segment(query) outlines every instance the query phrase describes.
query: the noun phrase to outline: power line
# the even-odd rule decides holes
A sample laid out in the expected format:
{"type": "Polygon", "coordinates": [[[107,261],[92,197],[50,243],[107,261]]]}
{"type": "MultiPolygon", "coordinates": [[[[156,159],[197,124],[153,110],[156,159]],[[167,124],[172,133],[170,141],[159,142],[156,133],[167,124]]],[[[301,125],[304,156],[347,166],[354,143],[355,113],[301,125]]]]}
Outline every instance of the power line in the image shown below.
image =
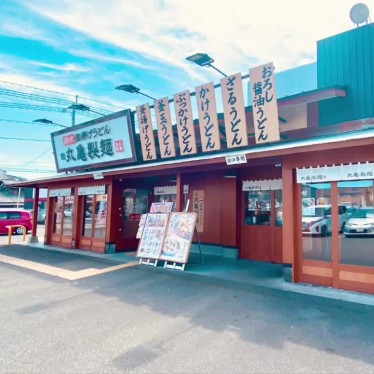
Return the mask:
{"type": "Polygon", "coordinates": [[[20,166],[25,167],[26,167],[32,163],[39,159],[49,152],[51,151],[51,147],[49,147],[40,154],[33,159],[27,162],[20,166]]]}
{"type": "Polygon", "coordinates": [[[0,139],[13,140],[23,141],[27,141],[44,142],[50,142],[51,140],[34,139],[26,138],[21,138],[5,137],[0,137],[0,139]]]}
{"type": "MultiPolygon", "coordinates": [[[[76,95],[45,89],[31,86],[27,85],[23,85],[18,83],[8,82],[9,81],[0,80],[1,83],[9,84],[10,85],[24,88],[28,88],[36,90],[38,90],[55,94],[67,96],[74,98],[73,102],[74,100],[75,102],[76,95]]],[[[120,109],[124,109],[123,107],[109,103],[94,99],[82,97],[80,97],[81,99],[109,106],[114,107],[120,109]]]]}
{"type": "Polygon", "coordinates": [[[5,167],[3,165],[1,169],[7,171],[27,172],[44,173],[53,174],[51,173],[56,173],[56,170],[38,169],[16,168],[18,167],[5,167]]]}
{"type": "Polygon", "coordinates": [[[49,123],[31,122],[23,121],[14,120],[4,119],[0,119],[0,124],[1,122],[14,123],[20,124],[33,125],[37,125],[41,126],[54,127],[58,125],[52,122],[51,124],[49,123]]]}

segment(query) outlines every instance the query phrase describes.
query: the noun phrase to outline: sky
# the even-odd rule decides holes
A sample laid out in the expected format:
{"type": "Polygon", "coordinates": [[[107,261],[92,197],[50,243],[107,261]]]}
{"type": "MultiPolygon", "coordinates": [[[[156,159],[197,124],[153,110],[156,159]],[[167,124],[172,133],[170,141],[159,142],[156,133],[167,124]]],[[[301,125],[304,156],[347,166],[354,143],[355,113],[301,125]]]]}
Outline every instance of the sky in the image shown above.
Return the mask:
{"type": "MultiPolygon", "coordinates": [[[[71,111],[65,109],[77,100],[93,110],[87,113],[76,113],[75,124],[86,122],[103,114],[108,114],[127,108],[134,110],[137,105],[153,102],[142,95],[115,90],[118,85],[130,83],[140,88],[142,92],[156,98],[169,97],[176,93],[210,82],[219,83],[221,76],[213,68],[201,67],[186,60],[187,56],[201,51],[214,57],[214,65],[228,75],[238,73],[247,74],[249,69],[272,61],[277,72],[316,61],[316,41],[355,28],[349,16],[350,10],[357,1],[347,0],[270,0],[266,1],[232,0],[225,2],[214,0],[78,0],[0,0],[0,168],[9,174],[30,179],[56,174],[49,133],[73,124],[71,111]],[[32,121],[42,118],[54,122],[48,125],[32,121]]],[[[373,0],[366,0],[366,4],[372,14],[374,10],[373,0]]]]}

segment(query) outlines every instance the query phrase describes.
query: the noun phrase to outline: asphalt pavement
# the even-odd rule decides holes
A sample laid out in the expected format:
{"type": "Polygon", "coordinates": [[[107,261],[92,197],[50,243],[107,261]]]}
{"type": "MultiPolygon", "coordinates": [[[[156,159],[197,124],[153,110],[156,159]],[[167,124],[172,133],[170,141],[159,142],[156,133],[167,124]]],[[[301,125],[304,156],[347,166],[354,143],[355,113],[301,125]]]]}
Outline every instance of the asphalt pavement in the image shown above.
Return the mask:
{"type": "Polygon", "coordinates": [[[322,303],[316,301],[315,297],[298,293],[286,294],[282,292],[262,293],[259,288],[252,290],[217,284],[185,273],[143,266],[132,267],[73,281],[0,262],[0,372],[5,373],[131,373],[359,373],[374,373],[374,337],[374,308],[344,308],[327,299],[322,303]]]}

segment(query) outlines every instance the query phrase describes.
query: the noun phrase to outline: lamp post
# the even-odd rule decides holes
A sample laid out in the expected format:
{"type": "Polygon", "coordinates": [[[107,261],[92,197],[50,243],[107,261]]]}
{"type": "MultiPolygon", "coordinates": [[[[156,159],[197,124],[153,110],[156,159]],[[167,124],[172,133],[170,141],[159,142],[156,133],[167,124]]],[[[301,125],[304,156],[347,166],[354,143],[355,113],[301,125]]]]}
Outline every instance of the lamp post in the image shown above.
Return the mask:
{"type": "Polygon", "coordinates": [[[90,108],[89,106],[82,104],[75,103],[66,108],[72,110],[72,126],[76,125],[75,124],[75,111],[78,110],[83,111],[87,111],[95,113],[100,115],[102,116],[105,114],[96,111],[90,108]]]}
{"type": "Polygon", "coordinates": [[[41,123],[48,124],[56,126],[65,128],[69,126],[67,126],[59,124],[56,123],[50,120],[43,118],[41,119],[37,119],[32,121],[32,122],[36,122],[41,123]]]}
{"type": "Polygon", "coordinates": [[[186,57],[186,59],[200,66],[204,66],[211,67],[221,74],[225,77],[227,77],[227,75],[223,72],[217,68],[212,64],[214,61],[214,59],[207,54],[205,53],[196,53],[196,54],[186,57]]]}
{"type": "Polygon", "coordinates": [[[123,84],[125,85],[121,85],[117,87],[116,88],[116,89],[131,93],[135,93],[140,94],[153,100],[157,100],[156,99],[148,95],[141,92],[139,88],[131,84],[123,84]]]}

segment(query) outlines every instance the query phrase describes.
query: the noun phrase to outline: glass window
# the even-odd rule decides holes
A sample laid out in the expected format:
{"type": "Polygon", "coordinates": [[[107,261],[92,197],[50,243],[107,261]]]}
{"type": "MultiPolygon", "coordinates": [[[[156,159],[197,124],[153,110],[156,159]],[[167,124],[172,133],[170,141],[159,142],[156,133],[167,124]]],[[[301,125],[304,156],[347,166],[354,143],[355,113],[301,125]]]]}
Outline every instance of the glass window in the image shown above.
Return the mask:
{"type": "Polygon", "coordinates": [[[176,194],[165,194],[163,195],[156,195],[156,202],[173,202],[173,209],[171,210],[175,211],[176,209],[176,194]]]}
{"type": "Polygon", "coordinates": [[[21,219],[21,213],[17,212],[9,212],[9,219],[12,220],[21,219]]]}
{"type": "Polygon", "coordinates": [[[302,185],[302,234],[303,256],[304,259],[327,261],[331,263],[332,255],[332,240],[331,236],[332,232],[331,207],[331,183],[322,183],[320,184],[316,184],[302,185]]]}
{"type": "Polygon", "coordinates": [[[257,192],[250,191],[246,191],[246,202],[245,221],[246,225],[270,225],[271,211],[271,191],[255,191],[257,192]]]}
{"type": "Polygon", "coordinates": [[[95,195],[95,206],[94,227],[94,237],[97,238],[105,238],[106,225],[107,217],[107,195],[95,195]]]}
{"type": "Polygon", "coordinates": [[[275,203],[274,201],[275,207],[275,225],[278,226],[283,226],[283,207],[282,194],[282,190],[276,190],[275,192],[274,190],[275,196],[275,203]]]}
{"type": "Polygon", "coordinates": [[[54,200],[54,214],[53,229],[53,233],[57,234],[61,234],[62,232],[62,218],[63,204],[64,198],[62,197],[55,197],[54,200]]]}
{"type": "Polygon", "coordinates": [[[73,218],[74,206],[74,196],[66,196],[64,199],[64,208],[63,213],[64,217],[63,221],[62,232],[63,235],[72,235],[73,218]]]}
{"type": "Polygon", "coordinates": [[[125,221],[132,221],[134,216],[140,214],[144,214],[148,212],[148,190],[136,189],[124,189],[124,200],[125,204],[124,209],[124,215],[125,221]]]}
{"type": "Polygon", "coordinates": [[[83,232],[83,236],[87,237],[91,237],[92,231],[92,217],[94,210],[94,195],[87,195],[85,196],[84,197],[84,207],[83,232]]]}
{"type": "Polygon", "coordinates": [[[0,220],[7,220],[7,212],[0,212],[0,220]]]}
{"type": "Polygon", "coordinates": [[[342,233],[340,236],[340,263],[345,264],[368,266],[374,266],[374,253],[373,249],[374,241],[374,215],[373,192],[373,180],[365,180],[361,181],[338,182],[339,196],[339,204],[346,207],[346,214],[338,216],[342,227],[342,233]]]}

